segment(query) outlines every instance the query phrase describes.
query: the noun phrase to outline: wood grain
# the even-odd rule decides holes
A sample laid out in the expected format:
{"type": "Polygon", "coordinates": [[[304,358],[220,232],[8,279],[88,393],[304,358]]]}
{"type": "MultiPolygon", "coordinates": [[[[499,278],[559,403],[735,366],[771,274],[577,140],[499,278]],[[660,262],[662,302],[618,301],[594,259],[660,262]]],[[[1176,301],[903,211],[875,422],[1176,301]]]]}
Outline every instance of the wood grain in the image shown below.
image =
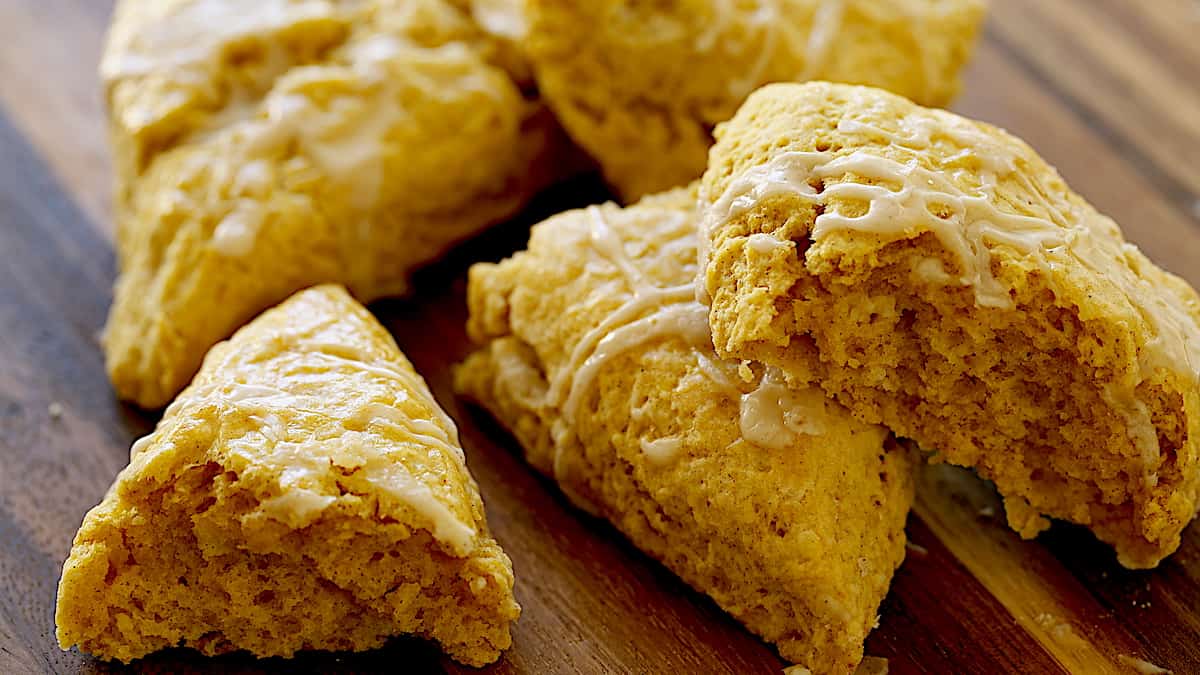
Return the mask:
{"type": "Polygon", "coordinates": [[[94,226],[111,235],[109,163],[105,140],[106,118],[103,108],[102,88],[96,73],[105,26],[114,0],[7,0],[0,5],[0,83],[0,102],[18,126],[36,143],[54,171],[67,186],[94,226]]]}
{"type": "Polygon", "coordinates": [[[1197,57],[1183,50],[1174,50],[1175,59],[1192,65],[1185,69],[1169,67],[1158,38],[1173,33],[1164,28],[1163,18],[1195,33],[1200,26],[1196,4],[1163,2],[1139,3],[1128,0],[1099,7],[1093,0],[1007,0],[994,3],[989,38],[1003,45],[1009,58],[1035,70],[1041,79],[1082,116],[1108,136],[1108,140],[1141,169],[1154,176],[1169,197],[1193,206],[1200,191],[1200,92],[1194,72],[1197,57]],[[1160,14],[1160,21],[1133,23],[1125,18],[1129,14],[1160,14]]]}
{"type": "MultiPolygon", "coordinates": [[[[444,659],[431,644],[401,639],[368,654],[305,654],[293,661],[259,661],[236,655],[211,660],[173,649],[124,668],[58,649],[53,639],[53,591],[75,528],[127,460],[129,443],[152,427],[154,418],[113,401],[95,339],[109,302],[113,269],[104,124],[94,67],[111,2],[83,0],[11,0],[0,5],[5,37],[0,44],[0,355],[0,673],[85,672],[470,672],[444,659]]],[[[524,246],[530,224],[555,211],[607,198],[594,177],[551,190],[519,218],[484,234],[417,276],[414,297],[372,306],[459,424],[469,463],[482,489],[493,531],[513,558],[524,615],[514,631],[515,647],[487,673],[778,672],[783,664],[770,648],[622,539],[613,528],[572,508],[552,484],[530,471],[509,435],[451,395],[451,366],[470,349],[463,331],[465,269],[476,260],[495,260],[524,246]]],[[[1122,570],[1110,550],[1079,528],[1057,525],[1033,543],[1008,531],[991,488],[962,470],[931,466],[908,530],[913,544],[866,649],[889,660],[891,673],[1129,673],[1122,657],[1139,657],[1182,673],[1200,672],[1200,530],[1190,528],[1179,553],[1151,573],[1122,570]]],[[[1122,223],[1127,235],[1163,266],[1200,285],[1200,24],[1200,5],[1190,0],[1155,0],[1152,12],[1135,0],[997,0],[957,111],[1004,126],[1029,141],[1087,198],[1122,223]]]]}

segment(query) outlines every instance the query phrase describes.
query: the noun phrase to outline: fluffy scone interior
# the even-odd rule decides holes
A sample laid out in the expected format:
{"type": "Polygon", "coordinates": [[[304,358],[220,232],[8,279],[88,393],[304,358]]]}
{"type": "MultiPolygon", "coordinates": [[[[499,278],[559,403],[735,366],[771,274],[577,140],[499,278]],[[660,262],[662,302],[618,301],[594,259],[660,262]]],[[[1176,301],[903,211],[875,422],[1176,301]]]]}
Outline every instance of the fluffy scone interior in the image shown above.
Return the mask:
{"type": "Polygon", "coordinates": [[[230,0],[122,0],[117,7],[101,67],[107,88],[117,180],[116,207],[119,274],[105,337],[108,371],[119,395],[149,409],[165,405],[192,378],[208,348],[259,313],[301,288],[324,282],[344,283],[361,301],[404,292],[410,272],[455,242],[514,213],[536,191],[574,166],[561,131],[542,104],[524,99],[514,50],[485,34],[471,20],[465,3],[440,0],[370,0],[352,3],[272,0],[247,4],[230,0]]]}
{"type": "Polygon", "coordinates": [[[1042,514],[1085,525],[1114,547],[1126,567],[1152,567],[1178,547],[1182,530],[1195,515],[1200,484],[1200,300],[1186,282],[1158,268],[1122,236],[1118,226],[1082,199],[1025,143],[998,129],[868,88],[815,83],[760,89],[721,131],[701,187],[707,257],[701,281],[711,300],[711,321],[717,353],[777,366],[795,386],[821,385],[864,422],[881,423],[955,464],[974,467],[1004,494],[1010,525],[1027,537],[1049,526],[1042,514]]]}
{"type": "Polygon", "coordinates": [[[510,561],[489,533],[477,487],[465,464],[455,428],[385,330],[340,287],[323,286],[298,293],[212,349],[195,381],[171,406],[154,432],[133,445],[131,459],[100,504],[86,515],[60,580],[56,618],[58,642],[106,658],[128,661],[167,647],[188,646],[210,655],[243,649],[259,656],[287,656],[304,649],[361,650],[381,646],[391,635],[414,634],[435,640],[456,660],[476,666],[494,661],[511,642],[509,626],[518,616],[510,561]]]}
{"type": "Polygon", "coordinates": [[[626,201],[690,182],[703,172],[714,125],[729,118],[752,90],[767,82],[818,79],[880,86],[931,105],[945,105],[959,89],[959,71],[970,55],[986,7],[982,0],[681,0],[641,3],[629,0],[527,0],[523,3],[499,3],[524,6],[524,24],[517,22],[542,95],[574,139],[599,161],[609,181],[626,201]]]}
{"type": "Polygon", "coordinates": [[[861,424],[818,390],[790,392],[773,375],[723,362],[712,353],[705,308],[695,301],[696,245],[695,192],[682,189],[648,198],[624,211],[612,204],[559,214],[534,228],[528,249],[501,263],[474,265],[469,281],[470,335],[482,345],[457,371],[457,388],[492,412],[520,441],[531,464],[554,479],[576,504],[612,522],[638,546],[778,648],[783,657],[822,673],[851,673],[862,657],[864,639],[872,627],[894,571],[904,557],[904,523],[913,497],[912,459],[883,428],[861,424]]]}

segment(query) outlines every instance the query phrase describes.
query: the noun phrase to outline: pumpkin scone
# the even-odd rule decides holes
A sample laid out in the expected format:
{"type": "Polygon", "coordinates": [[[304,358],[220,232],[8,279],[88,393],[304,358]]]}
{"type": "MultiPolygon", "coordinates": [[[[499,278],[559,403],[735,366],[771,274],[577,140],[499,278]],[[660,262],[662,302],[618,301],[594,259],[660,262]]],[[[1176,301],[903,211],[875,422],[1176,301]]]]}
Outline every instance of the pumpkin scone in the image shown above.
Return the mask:
{"type": "Polygon", "coordinates": [[[1179,546],[1181,531],[1196,514],[1200,471],[1200,297],[1185,281],[1158,268],[1022,141],[996,128],[915,104],[892,94],[872,88],[814,83],[764,87],[722,128],[701,188],[702,226],[708,249],[701,282],[711,303],[711,323],[717,353],[779,368],[796,388],[819,384],[864,422],[881,424],[994,481],[1006,502],[1009,523],[1024,536],[1035,536],[1054,517],[1083,525],[1114,547],[1123,566],[1152,568],[1179,546]]]}
{"type": "Polygon", "coordinates": [[[87,513],[62,572],[56,616],[58,641],[104,658],[128,661],[164,648],[187,645],[209,655],[244,649],[258,656],[288,656],[303,649],[362,650],[381,646],[391,635],[412,634],[436,640],[453,659],[475,666],[493,662],[510,643],[510,624],[518,617],[510,560],[489,533],[477,487],[466,466],[455,427],[381,325],[342,288],[329,285],[302,291],[212,348],[195,380],[171,406],[154,432],[133,445],[131,459],[99,505],[87,513]]]}
{"type": "Polygon", "coordinates": [[[290,1],[180,0],[123,0],[118,4],[101,66],[107,90],[117,181],[115,204],[120,274],[105,336],[108,371],[119,395],[149,409],[165,405],[193,377],[207,349],[263,310],[313,283],[344,283],[360,301],[403,292],[410,272],[459,240],[514,213],[537,190],[573,166],[564,136],[542,104],[523,98],[511,51],[474,25],[465,4],[439,0],[290,1]]]}
{"type": "Polygon", "coordinates": [[[983,0],[674,0],[663,2],[624,0],[525,0],[523,17],[513,17],[521,3],[509,2],[508,24],[521,32],[541,93],[576,142],[598,159],[609,181],[626,201],[693,181],[704,171],[713,125],[729,118],[753,89],[773,81],[831,80],[884,87],[931,105],[945,105],[959,89],[959,71],[969,57],[986,8],[983,0]]]}
{"type": "Polygon", "coordinates": [[[697,242],[694,193],[683,189],[649,198],[625,210],[610,204],[560,214],[535,227],[528,249],[499,264],[479,264],[471,269],[469,286],[470,334],[483,345],[457,370],[457,388],[489,409],[520,440],[533,467],[554,478],[575,504],[614,523],[633,542],[779,649],[782,656],[821,673],[850,673],[863,656],[863,643],[905,551],[904,523],[913,497],[912,458],[882,427],[861,424],[817,389],[794,392],[784,388],[775,374],[722,362],[712,351],[705,309],[694,298],[697,242]]]}

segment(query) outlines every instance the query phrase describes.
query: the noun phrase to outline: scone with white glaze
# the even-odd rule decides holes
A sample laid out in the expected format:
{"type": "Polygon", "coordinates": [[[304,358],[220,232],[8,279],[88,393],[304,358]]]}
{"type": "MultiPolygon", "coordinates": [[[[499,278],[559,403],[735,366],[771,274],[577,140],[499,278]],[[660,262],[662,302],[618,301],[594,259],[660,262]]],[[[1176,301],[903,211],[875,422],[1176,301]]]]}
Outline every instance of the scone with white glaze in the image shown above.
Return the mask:
{"type": "Polygon", "coordinates": [[[257,314],[304,287],[323,282],[343,283],[361,301],[404,292],[410,272],[459,240],[515,212],[537,190],[570,165],[563,136],[542,104],[524,98],[509,53],[473,23],[464,3],[445,0],[373,0],[351,3],[324,0],[241,2],[230,0],[123,0],[118,4],[101,67],[107,90],[117,182],[115,204],[120,274],[105,336],[108,371],[119,396],[149,408],[164,406],[193,377],[207,349],[257,314]]]}
{"type": "Polygon", "coordinates": [[[77,535],[59,585],[56,621],[59,644],[125,662],[164,648],[187,645],[209,655],[244,649],[258,656],[288,656],[303,649],[360,650],[381,646],[391,635],[412,634],[435,640],[456,660],[475,666],[493,662],[510,643],[510,625],[518,616],[510,561],[490,534],[477,487],[466,466],[455,427],[381,325],[339,286],[323,286],[303,291],[263,315],[211,350],[200,373],[169,409],[153,433],[134,444],[129,462],[100,504],[88,513],[77,535]]]}
{"type": "Polygon", "coordinates": [[[1200,470],[1200,297],[1187,283],[1157,267],[1125,239],[1119,227],[1076,194],[1028,145],[1001,130],[941,111],[927,109],[878,89],[816,83],[765,87],[720,132],[700,193],[706,255],[701,282],[711,302],[711,325],[718,354],[775,366],[794,387],[821,386],[866,423],[881,423],[955,464],[974,467],[1004,494],[1010,525],[1027,537],[1047,527],[1046,515],[1082,524],[1114,547],[1123,566],[1152,567],[1179,546],[1181,532],[1197,512],[1200,470]]]}
{"type": "Polygon", "coordinates": [[[637,545],[779,649],[781,656],[821,673],[851,673],[862,657],[864,639],[877,620],[878,607],[904,554],[904,523],[913,497],[912,458],[883,428],[860,423],[816,388],[795,392],[784,388],[777,375],[721,361],[712,351],[705,308],[695,301],[696,248],[695,195],[683,189],[648,198],[624,211],[612,204],[563,213],[535,226],[528,249],[499,264],[477,264],[469,281],[470,335],[482,345],[457,371],[457,388],[492,412],[520,441],[532,466],[552,477],[575,504],[610,521],[637,545]]]}
{"type": "Polygon", "coordinates": [[[985,8],[983,0],[678,0],[640,3],[632,0],[528,0],[508,3],[510,14],[524,6],[524,24],[514,18],[507,23],[525,32],[524,43],[541,92],[573,138],[599,161],[609,181],[626,201],[690,182],[704,171],[713,126],[731,117],[749,93],[766,82],[827,80],[885,87],[930,105],[945,105],[959,89],[959,72],[970,55],[985,8]]]}

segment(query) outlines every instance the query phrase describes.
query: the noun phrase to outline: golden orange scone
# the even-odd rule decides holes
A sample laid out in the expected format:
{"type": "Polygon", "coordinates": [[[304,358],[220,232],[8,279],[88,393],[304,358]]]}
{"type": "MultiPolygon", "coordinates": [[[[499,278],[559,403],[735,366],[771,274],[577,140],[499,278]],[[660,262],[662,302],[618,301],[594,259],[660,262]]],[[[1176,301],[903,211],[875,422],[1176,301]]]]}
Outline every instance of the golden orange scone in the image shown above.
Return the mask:
{"type": "Polygon", "coordinates": [[[969,57],[985,8],[983,0],[672,0],[660,3],[623,0],[525,0],[524,43],[541,92],[573,138],[599,161],[609,181],[626,200],[684,184],[703,173],[714,125],[729,118],[752,90],[766,82],[819,79],[882,86],[931,105],[945,105],[959,89],[958,72],[969,57]]]}
{"type": "Polygon", "coordinates": [[[455,659],[473,666],[493,662],[510,643],[510,624],[518,617],[510,560],[489,533],[477,486],[467,470],[455,427],[387,333],[343,288],[325,285],[300,292],[212,349],[196,379],[168,409],[155,431],[132,446],[131,459],[101,503],[87,514],[62,572],[56,615],[58,641],[104,658],[128,661],[166,647],[189,646],[211,655],[242,649],[259,656],[289,656],[301,649],[362,650],[380,646],[391,636],[409,633],[436,640],[455,659]]]}
{"type": "Polygon", "coordinates": [[[193,377],[206,350],[254,316],[301,288],[320,282],[342,282],[362,301],[404,292],[410,272],[456,241],[512,213],[558,172],[564,142],[551,116],[540,104],[526,100],[505,66],[507,52],[471,22],[465,3],[442,0],[371,0],[349,3],[322,0],[242,2],[231,0],[123,0],[117,6],[101,68],[107,87],[117,177],[116,214],[120,273],[105,338],[108,371],[119,395],[148,408],[163,406],[193,377]]]}
{"type": "Polygon", "coordinates": [[[1025,143],[996,128],[915,104],[878,89],[815,83],[761,89],[720,132],[702,188],[703,230],[710,249],[701,282],[711,299],[711,321],[717,353],[777,366],[795,386],[821,385],[861,419],[914,439],[949,462],[976,468],[1004,494],[1011,526],[1031,537],[1049,524],[1043,515],[1082,524],[1113,545],[1123,566],[1152,567],[1178,547],[1182,530],[1196,513],[1200,471],[1200,298],[1186,282],[1158,268],[1123,237],[1118,225],[1083,200],[1025,143]]]}
{"type": "Polygon", "coordinates": [[[478,264],[470,271],[470,334],[483,345],[457,372],[458,389],[487,407],[518,437],[534,467],[555,478],[566,494],[582,507],[611,521],[636,544],[778,648],[784,657],[821,673],[850,673],[862,657],[864,638],[876,622],[878,607],[904,554],[904,522],[912,500],[911,458],[882,427],[861,424],[816,388],[796,393],[783,388],[776,375],[720,361],[712,351],[705,308],[693,299],[697,241],[693,192],[678,189],[622,210],[612,204],[561,214],[534,228],[529,250],[499,264],[478,264]]]}

